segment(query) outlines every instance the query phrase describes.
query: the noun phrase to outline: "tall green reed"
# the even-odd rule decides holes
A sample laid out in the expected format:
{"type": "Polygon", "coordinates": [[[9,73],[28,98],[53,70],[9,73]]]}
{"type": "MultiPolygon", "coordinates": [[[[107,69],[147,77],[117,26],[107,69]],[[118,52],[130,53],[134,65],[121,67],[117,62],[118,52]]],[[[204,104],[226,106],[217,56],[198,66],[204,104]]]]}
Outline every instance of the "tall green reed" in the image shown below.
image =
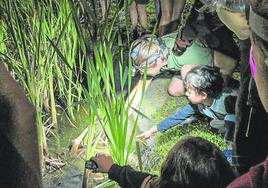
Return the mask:
{"type": "Polygon", "coordinates": [[[30,99],[36,108],[37,114],[37,123],[38,127],[40,148],[45,142],[45,137],[43,129],[43,125],[47,122],[44,109],[44,104],[47,99],[49,102],[49,107],[50,119],[51,124],[57,126],[57,111],[56,106],[59,101],[65,101],[69,115],[73,117],[74,102],[79,101],[82,95],[82,87],[79,75],[82,71],[83,64],[80,61],[77,67],[75,64],[77,49],[77,41],[74,22],[71,18],[71,13],[68,1],[56,1],[52,0],[23,2],[7,0],[0,3],[1,8],[3,11],[3,18],[1,21],[6,24],[7,41],[5,43],[8,48],[5,53],[1,51],[1,53],[8,64],[16,78],[24,87],[30,99]],[[64,53],[58,54],[59,49],[64,53]]]}
{"type": "Polygon", "coordinates": [[[4,21],[0,19],[0,42],[1,40],[0,47],[0,52],[1,54],[5,54],[6,52],[6,47],[4,41],[6,38],[7,33],[6,32],[6,27],[4,21]]]}
{"type": "Polygon", "coordinates": [[[11,42],[9,43],[10,47],[7,54],[5,54],[6,60],[13,69],[14,73],[16,77],[24,87],[31,101],[36,108],[37,114],[37,124],[38,128],[39,142],[40,152],[42,153],[44,148],[43,147],[44,142],[43,133],[44,133],[43,128],[42,118],[43,98],[41,97],[44,92],[45,87],[47,82],[41,80],[46,80],[48,65],[45,58],[42,57],[41,42],[42,35],[41,34],[42,23],[40,15],[36,13],[30,14],[25,10],[34,6],[29,4],[24,7],[20,6],[17,1],[12,1],[8,0],[3,3],[4,17],[4,21],[7,26],[7,30],[10,34],[11,42]],[[31,17],[31,19],[27,18],[31,17]]]}
{"type": "Polygon", "coordinates": [[[55,65],[56,70],[55,71],[55,75],[62,80],[57,80],[57,84],[60,95],[60,97],[63,97],[63,101],[66,101],[67,111],[68,115],[70,116],[72,120],[75,120],[74,114],[74,110],[77,109],[74,103],[80,100],[82,96],[82,92],[81,77],[83,69],[83,61],[78,60],[77,56],[78,52],[77,40],[77,35],[74,22],[71,18],[71,9],[69,5],[68,0],[58,1],[53,1],[54,5],[56,4],[58,8],[57,14],[52,17],[57,17],[57,27],[58,31],[61,31],[58,38],[56,42],[53,46],[57,52],[61,51],[61,56],[64,56],[55,65]]]}
{"type": "Polygon", "coordinates": [[[87,4],[85,0],[80,0],[80,4],[76,4],[71,0],[69,1],[73,11],[73,17],[75,21],[80,44],[87,68],[87,72],[88,88],[86,92],[88,93],[86,100],[89,108],[94,113],[103,129],[108,139],[109,143],[110,152],[114,160],[118,163],[122,165],[127,163],[130,153],[134,151],[132,147],[137,124],[137,120],[135,120],[132,127],[129,126],[129,119],[128,112],[130,108],[132,100],[125,102],[125,96],[123,91],[126,84],[128,93],[130,93],[132,67],[130,61],[123,65],[126,58],[123,53],[125,49],[118,28],[115,24],[115,22],[118,18],[118,12],[114,13],[113,18],[109,24],[101,25],[95,16],[96,14],[92,4],[87,4]],[[80,24],[78,15],[74,14],[77,6],[84,10],[84,14],[91,24],[89,32],[87,36],[83,26],[80,24]],[[116,92],[116,85],[114,77],[115,73],[119,75],[120,92],[116,92]],[[115,65],[116,63],[119,68],[119,72],[114,73],[115,65]],[[113,46],[118,46],[117,50],[114,50],[113,46]],[[119,59],[115,60],[115,55],[117,55],[119,59]]]}

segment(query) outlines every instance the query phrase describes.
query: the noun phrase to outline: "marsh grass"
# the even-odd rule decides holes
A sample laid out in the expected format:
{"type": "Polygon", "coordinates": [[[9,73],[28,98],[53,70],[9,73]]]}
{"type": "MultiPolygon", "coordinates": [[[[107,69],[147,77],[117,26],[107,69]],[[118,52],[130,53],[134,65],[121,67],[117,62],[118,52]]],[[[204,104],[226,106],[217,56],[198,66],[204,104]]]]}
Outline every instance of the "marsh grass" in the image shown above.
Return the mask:
{"type": "MultiPolygon", "coordinates": [[[[5,37],[3,47],[1,47],[1,59],[8,64],[10,70],[16,79],[24,87],[29,98],[36,108],[37,116],[37,122],[40,148],[45,142],[45,137],[43,127],[48,125],[58,127],[58,123],[57,119],[58,113],[57,104],[64,104],[60,109],[67,108],[67,112],[70,118],[74,121],[73,110],[79,108],[73,104],[81,99],[82,95],[82,86],[80,76],[84,62],[80,61],[76,66],[77,50],[77,35],[74,23],[71,17],[71,10],[67,0],[61,1],[48,0],[39,2],[35,1],[20,2],[16,1],[7,0],[0,3],[3,16],[1,20],[2,24],[1,31],[4,27],[6,33],[1,33],[1,37],[5,37]]],[[[48,148],[44,148],[46,153],[48,148]]]]}
{"type": "Polygon", "coordinates": [[[4,1],[2,5],[2,10],[4,10],[4,14],[3,19],[7,26],[7,33],[10,33],[10,37],[11,41],[5,46],[10,45],[10,49],[7,49],[8,53],[4,54],[5,60],[13,71],[13,73],[23,86],[28,94],[31,101],[36,108],[37,114],[37,123],[38,127],[39,139],[40,152],[44,151],[43,150],[43,143],[45,143],[43,136],[43,130],[42,115],[43,103],[44,99],[40,96],[44,93],[47,82],[41,80],[45,80],[49,66],[47,66],[46,61],[41,55],[41,44],[40,46],[42,36],[41,31],[42,26],[40,21],[41,19],[38,13],[31,14],[25,10],[31,7],[32,3],[24,7],[16,1],[4,1]]]}
{"type": "Polygon", "coordinates": [[[95,121],[98,121],[99,126],[101,126],[108,140],[109,144],[110,153],[113,158],[118,164],[123,165],[127,163],[129,155],[136,149],[132,147],[137,125],[137,119],[134,119],[133,126],[129,126],[130,120],[128,115],[131,108],[132,99],[125,101],[126,98],[125,93],[130,93],[131,85],[132,66],[128,56],[124,51],[126,48],[125,44],[126,38],[122,39],[119,26],[115,24],[118,17],[118,12],[112,12],[112,20],[110,20],[109,24],[102,25],[102,23],[97,20],[93,20],[92,24],[85,27],[79,20],[79,16],[76,11],[77,5],[83,12],[83,18],[86,20],[94,19],[94,14],[96,19],[97,12],[95,7],[91,2],[87,3],[85,1],[81,0],[81,4],[77,4],[72,1],[69,1],[72,11],[72,15],[75,22],[78,35],[79,44],[86,67],[87,77],[87,84],[84,88],[85,100],[88,107],[87,108],[91,119],[88,125],[88,150],[87,158],[91,157],[95,150],[89,147],[93,146],[92,139],[90,139],[94,134],[94,130],[96,125],[95,121]],[[89,32],[85,32],[84,29],[91,29],[89,32]],[[115,75],[118,75],[118,80],[115,80],[115,75]],[[117,67],[118,72],[115,72],[115,67],[117,67]]]}

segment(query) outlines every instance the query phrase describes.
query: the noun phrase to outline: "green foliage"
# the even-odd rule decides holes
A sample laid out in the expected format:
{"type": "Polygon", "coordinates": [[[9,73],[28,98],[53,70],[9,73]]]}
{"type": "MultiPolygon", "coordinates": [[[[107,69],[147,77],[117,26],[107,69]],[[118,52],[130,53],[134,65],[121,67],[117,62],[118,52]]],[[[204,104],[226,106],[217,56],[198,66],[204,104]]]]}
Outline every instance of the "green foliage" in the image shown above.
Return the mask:
{"type": "MultiPolygon", "coordinates": [[[[6,40],[6,35],[7,35],[5,23],[1,20],[0,21],[0,41],[2,41],[6,40]]],[[[0,54],[5,54],[6,52],[6,47],[4,42],[1,42],[0,45],[0,54]]]]}
{"type": "MultiPolygon", "coordinates": [[[[130,61],[125,66],[124,63],[125,58],[123,51],[124,49],[121,34],[117,32],[117,27],[114,25],[115,21],[118,17],[118,13],[115,13],[111,24],[103,26],[96,21],[89,27],[94,30],[89,35],[90,45],[86,39],[86,33],[78,18],[75,7],[78,5],[71,1],[69,1],[73,11],[73,16],[76,25],[78,36],[79,44],[81,48],[87,70],[87,88],[84,88],[85,100],[88,106],[88,110],[92,120],[88,125],[89,133],[92,138],[95,116],[102,127],[108,139],[109,143],[110,152],[113,158],[117,163],[122,165],[127,163],[128,157],[133,150],[132,145],[134,138],[136,127],[136,121],[133,127],[129,127],[129,119],[128,114],[132,100],[126,102],[123,90],[127,84],[127,92],[130,93],[131,77],[131,73],[132,67],[130,61]],[[119,85],[120,91],[116,92],[116,85],[114,77],[115,73],[119,75],[119,85]],[[119,72],[115,72],[115,66],[119,66],[119,72]],[[117,50],[112,50],[113,46],[118,46],[117,50]],[[92,52],[91,54],[87,53],[89,48],[92,52]],[[117,55],[117,59],[113,58],[117,55]]],[[[88,8],[93,4],[87,4],[83,1],[81,1],[84,8],[84,15],[88,17],[95,14],[93,9],[88,8]]]]}

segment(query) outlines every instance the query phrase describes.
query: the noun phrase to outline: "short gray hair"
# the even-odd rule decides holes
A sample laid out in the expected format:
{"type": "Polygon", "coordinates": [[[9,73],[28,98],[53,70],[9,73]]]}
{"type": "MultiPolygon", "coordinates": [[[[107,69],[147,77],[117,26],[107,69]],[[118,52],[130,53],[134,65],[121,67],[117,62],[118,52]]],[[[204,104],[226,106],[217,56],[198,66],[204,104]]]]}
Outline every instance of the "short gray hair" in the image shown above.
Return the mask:
{"type": "Polygon", "coordinates": [[[223,79],[219,70],[219,68],[206,65],[204,66],[199,66],[195,67],[188,72],[184,80],[184,84],[187,86],[192,86],[196,92],[201,94],[202,92],[206,93],[209,98],[215,98],[222,92],[223,86],[223,79]]]}

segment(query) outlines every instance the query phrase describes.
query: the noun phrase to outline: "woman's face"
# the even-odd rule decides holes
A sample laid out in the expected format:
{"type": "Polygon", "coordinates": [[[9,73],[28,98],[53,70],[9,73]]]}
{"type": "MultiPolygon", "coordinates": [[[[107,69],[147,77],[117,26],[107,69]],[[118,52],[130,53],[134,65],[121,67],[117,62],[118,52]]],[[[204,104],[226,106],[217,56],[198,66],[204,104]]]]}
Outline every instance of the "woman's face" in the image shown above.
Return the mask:
{"type": "MultiPolygon", "coordinates": [[[[167,64],[167,61],[163,59],[159,58],[157,59],[155,64],[147,68],[147,75],[149,76],[153,76],[157,75],[160,71],[161,68],[167,64]]],[[[144,70],[140,72],[143,74],[144,72],[144,70]]]]}
{"type": "Polygon", "coordinates": [[[251,40],[252,44],[252,54],[253,56],[256,73],[256,75],[255,79],[258,92],[259,95],[262,103],[267,113],[268,113],[268,58],[267,56],[266,58],[264,54],[257,44],[254,43],[253,40],[251,40]]]}
{"type": "Polygon", "coordinates": [[[239,39],[244,40],[248,38],[249,38],[250,34],[249,25],[248,25],[246,17],[241,13],[236,12],[232,12],[228,10],[223,8],[219,8],[217,11],[218,16],[223,23],[232,31],[236,34],[239,39]]]}

